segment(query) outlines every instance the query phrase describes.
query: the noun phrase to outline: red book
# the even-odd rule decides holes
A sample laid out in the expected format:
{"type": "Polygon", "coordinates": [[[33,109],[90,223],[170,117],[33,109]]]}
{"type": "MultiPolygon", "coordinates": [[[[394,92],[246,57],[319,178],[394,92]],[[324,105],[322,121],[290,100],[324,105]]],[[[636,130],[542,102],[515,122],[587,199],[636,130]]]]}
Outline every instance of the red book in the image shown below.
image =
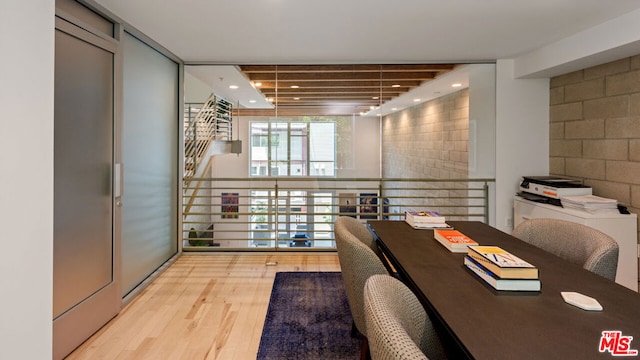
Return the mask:
{"type": "Polygon", "coordinates": [[[461,253],[467,253],[469,247],[467,246],[478,245],[478,243],[464,234],[457,230],[435,229],[434,232],[434,238],[438,241],[444,246],[452,252],[461,253]]]}

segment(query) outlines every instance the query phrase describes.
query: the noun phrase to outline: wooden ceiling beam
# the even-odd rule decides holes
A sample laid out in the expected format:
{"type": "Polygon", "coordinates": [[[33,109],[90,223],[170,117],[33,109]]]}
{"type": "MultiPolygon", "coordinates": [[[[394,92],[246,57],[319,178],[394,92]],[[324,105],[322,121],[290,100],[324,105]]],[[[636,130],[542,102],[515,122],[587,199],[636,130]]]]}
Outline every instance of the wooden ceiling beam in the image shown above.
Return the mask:
{"type": "Polygon", "coordinates": [[[378,106],[403,94],[455,68],[457,64],[392,64],[336,65],[328,64],[326,65],[241,65],[237,67],[253,83],[261,83],[257,88],[266,98],[273,99],[280,115],[287,113],[302,115],[308,114],[351,114],[369,111],[372,106],[378,106]],[[290,88],[294,84],[298,88],[290,88]]]}
{"type": "MultiPolygon", "coordinates": [[[[363,98],[359,99],[355,98],[346,98],[332,97],[320,98],[322,97],[314,98],[302,98],[296,99],[287,97],[285,98],[279,98],[272,103],[285,103],[289,104],[302,103],[325,103],[329,102],[336,103],[346,103],[354,105],[360,104],[373,105],[380,104],[382,99],[363,98]]],[[[392,98],[383,98],[382,102],[390,100],[392,98]]]]}
{"type": "MultiPolygon", "coordinates": [[[[400,85],[400,87],[411,88],[419,86],[425,81],[408,79],[409,80],[389,81],[384,81],[380,82],[379,80],[373,81],[326,81],[304,82],[301,81],[296,84],[300,89],[305,88],[326,88],[333,89],[352,88],[359,87],[380,89],[380,87],[385,88],[391,88],[395,85],[400,85]]],[[[276,88],[276,83],[271,81],[262,81],[260,86],[256,88],[261,89],[272,89],[276,88]]],[[[292,84],[288,84],[281,82],[277,84],[279,89],[290,88],[292,84]]]]}
{"type": "Polygon", "coordinates": [[[276,81],[281,82],[292,82],[290,83],[309,81],[334,81],[338,80],[345,81],[358,81],[367,80],[372,81],[376,80],[380,81],[407,80],[430,80],[435,78],[438,73],[432,72],[405,72],[371,73],[364,73],[358,72],[354,73],[338,72],[333,73],[329,72],[311,73],[257,73],[249,74],[249,79],[254,82],[276,81]]]}
{"type": "Polygon", "coordinates": [[[242,109],[239,114],[241,117],[258,116],[264,117],[265,116],[275,117],[276,115],[280,117],[311,116],[352,116],[357,115],[361,112],[365,112],[369,110],[365,110],[355,109],[350,107],[325,107],[321,108],[291,108],[269,109],[242,109]]]}
{"type": "Polygon", "coordinates": [[[322,72],[411,72],[417,72],[421,71],[425,72],[445,72],[453,70],[456,64],[397,64],[369,65],[365,64],[363,65],[240,65],[239,67],[242,72],[247,73],[303,73],[313,72],[317,73],[322,72]]]}
{"type": "Polygon", "coordinates": [[[352,89],[341,89],[341,91],[337,91],[330,89],[317,89],[301,88],[299,89],[281,89],[277,91],[274,89],[266,89],[262,90],[263,95],[271,97],[278,96],[295,96],[318,95],[337,94],[353,96],[357,95],[376,96],[382,95],[397,96],[404,92],[397,89],[390,89],[386,90],[358,88],[352,89]]]}
{"type": "Polygon", "coordinates": [[[380,99],[374,99],[371,97],[339,97],[334,96],[330,97],[281,97],[272,101],[282,103],[286,102],[290,103],[299,102],[324,102],[328,101],[339,102],[364,103],[368,104],[371,103],[380,103],[380,101],[388,101],[393,98],[388,97],[380,99]]]}

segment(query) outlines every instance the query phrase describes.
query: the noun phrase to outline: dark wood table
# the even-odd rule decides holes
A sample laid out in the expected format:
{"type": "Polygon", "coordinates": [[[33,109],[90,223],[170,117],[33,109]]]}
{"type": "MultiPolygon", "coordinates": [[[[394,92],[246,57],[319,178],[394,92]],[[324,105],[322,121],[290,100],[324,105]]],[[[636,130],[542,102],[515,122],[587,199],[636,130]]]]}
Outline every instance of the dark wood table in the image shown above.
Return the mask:
{"type": "MultiPolygon", "coordinates": [[[[463,265],[464,254],[450,252],[433,238],[433,230],[415,230],[403,221],[368,221],[368,225],[380,247],[406,283],[417,295],[450,345],[454,344],[453,357],[479,359],[592,359],[613,358],[611,351],[600,352],[599,348],[603,331],[620,331],[623,338],[632,335],[633,339],[627,349],[640,350],[640,295],[627,288],[592,273],[481,222],[449,221],[450,224],[482,245],[497,245],[539,267],[542,290],[538,292],[498,292],[478,278],[463,265]],[[575,291],[597,299],[603,307],[603,311],[586,311],[565,303],[560,291],[575,291]]],[[[607,347],[624,353],[624,341],[612,341],[607,347]]]]}

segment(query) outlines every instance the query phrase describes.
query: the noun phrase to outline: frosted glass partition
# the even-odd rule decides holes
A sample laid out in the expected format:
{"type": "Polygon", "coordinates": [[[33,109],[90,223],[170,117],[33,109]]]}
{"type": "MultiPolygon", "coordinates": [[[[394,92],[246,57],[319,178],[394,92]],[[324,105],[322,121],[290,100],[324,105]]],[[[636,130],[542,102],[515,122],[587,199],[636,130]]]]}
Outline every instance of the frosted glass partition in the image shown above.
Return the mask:
{"type": "Polygon", "coordinates": [[[173,255],[177,253],[177,224],[178,218],[177,203],[178,123],[179,65],[126,32],[123,39],[124,49],[123,117],[122,146],[123,155],[122,238],[122,286],[123,296],[128,293],[173,255]]]}

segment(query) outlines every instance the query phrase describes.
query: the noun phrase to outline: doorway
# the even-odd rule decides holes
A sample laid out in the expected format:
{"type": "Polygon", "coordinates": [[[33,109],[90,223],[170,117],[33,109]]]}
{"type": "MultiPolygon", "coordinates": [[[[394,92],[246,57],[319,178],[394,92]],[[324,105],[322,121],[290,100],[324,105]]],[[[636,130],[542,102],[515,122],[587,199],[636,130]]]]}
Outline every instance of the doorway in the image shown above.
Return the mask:
{"type": "Polygon", "coordinates": [[[81,29],[56,17],[55,48],[54,153],[54,245],[53,294],[53,359],[59,359],[65,356],[117,314],[121,303],[116,262],[116,248],[117,234],[114,227],[117,209],[114,196],[114,92],[116,43],[81,29]]]}

